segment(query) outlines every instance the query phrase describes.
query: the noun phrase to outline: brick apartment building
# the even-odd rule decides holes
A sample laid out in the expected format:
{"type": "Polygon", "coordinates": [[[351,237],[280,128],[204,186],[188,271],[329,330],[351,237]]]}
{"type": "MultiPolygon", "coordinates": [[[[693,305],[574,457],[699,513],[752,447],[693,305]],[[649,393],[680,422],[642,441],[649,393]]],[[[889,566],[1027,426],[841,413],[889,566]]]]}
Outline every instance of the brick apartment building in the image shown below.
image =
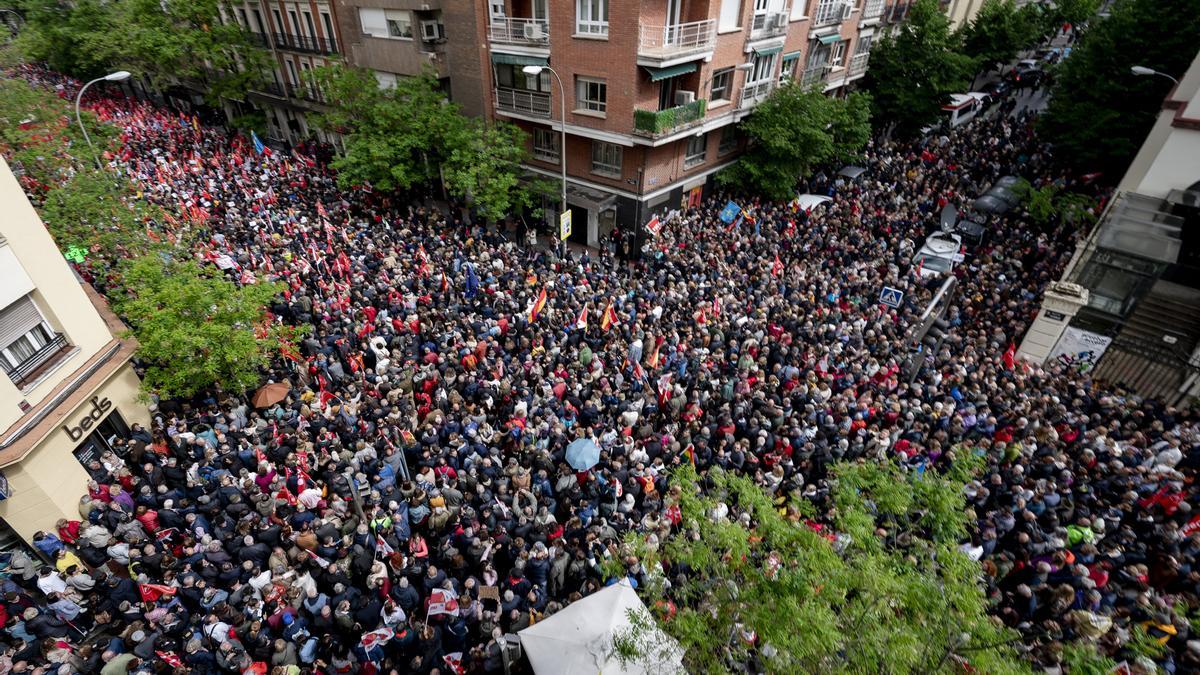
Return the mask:
{"type": "Polygon", "coordinates": [[[626,228],[652,215],[702,197],[714,174],[734,161],[743,145],[735,125],[784,81],[794,80],[835,94],[864,75],[872,41],[885,8],[885,0],[490,0],[475,4],[478,51],[483,82],[490,99],[486,114],[516,123],[530,135],[532,161],[527,169],[557,180],[566,157],[568,203],[574,222],[573,240],[593,244],[618,224],[626,228]],[[566,97],[566,148],[561,148],[558,74],[566,97]],[[544,66],[539,74],[526,73],[526,66],[544,66]]]}

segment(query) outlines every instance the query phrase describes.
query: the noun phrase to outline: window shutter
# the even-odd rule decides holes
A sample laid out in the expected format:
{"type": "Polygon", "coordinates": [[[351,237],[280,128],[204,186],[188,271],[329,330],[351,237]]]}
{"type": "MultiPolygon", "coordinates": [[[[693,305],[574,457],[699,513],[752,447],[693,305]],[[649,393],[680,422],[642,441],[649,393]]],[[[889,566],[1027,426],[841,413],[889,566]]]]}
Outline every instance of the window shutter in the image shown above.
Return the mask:
{"type": "Polygon", "coordinates": [[[30,298],[27,295],[0,311],[0,349],[7,347],[42,322],[42,316],[30,298]]]}
{"type": "Polygon", "coordinates": [[[359,8],[359,14],[362,27],[363,33],[378,37],[388,37],[388,32],[385,13],[384,9],[365,8],[359,8]]]}

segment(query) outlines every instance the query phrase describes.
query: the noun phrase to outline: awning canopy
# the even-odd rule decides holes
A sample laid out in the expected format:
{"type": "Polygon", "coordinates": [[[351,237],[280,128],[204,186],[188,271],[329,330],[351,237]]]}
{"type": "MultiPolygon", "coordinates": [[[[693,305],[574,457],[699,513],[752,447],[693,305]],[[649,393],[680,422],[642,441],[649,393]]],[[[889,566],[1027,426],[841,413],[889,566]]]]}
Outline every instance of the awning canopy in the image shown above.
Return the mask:
{"type": "Polygon", "coordinates": [[[817,39],[821,44],[826,45],[830,45],[834,43],[839,41],[841,37],[839,33],[831,33],[833,34],[823,35],[818,37],[817,39]]]}
{"type": "Polygon", "coordinates": [[[799,59],[802,54],[801,50],[795,50],[797,51],[790,52],[783,54],[782,59],[784,61],[794,60],[799,59]]]}
{"type": "Polygon", "coordinates": [[[697,70],[697,66],[695,62],[689,62],[661,68],[647,67],[644,68],[648,73],[652,82],[656,82],[676,76],[693,72],[697,70]]]}
{"type": "Polygon", "coordinates": [[[782,45],[774,45],[776,46],[756,47],[755,46],[754,51],[757,55],[766,56],[777,54],[781,52],[783,47],[782,45]]]}
{"type": "Polygon", "coordinates": [[[504,64],[525,66],[529,65],[542,66],[549,66],[548,57],[543,57],[512,54],[497,52],[491,52],[491,60],[493,64],[504,64]]]}

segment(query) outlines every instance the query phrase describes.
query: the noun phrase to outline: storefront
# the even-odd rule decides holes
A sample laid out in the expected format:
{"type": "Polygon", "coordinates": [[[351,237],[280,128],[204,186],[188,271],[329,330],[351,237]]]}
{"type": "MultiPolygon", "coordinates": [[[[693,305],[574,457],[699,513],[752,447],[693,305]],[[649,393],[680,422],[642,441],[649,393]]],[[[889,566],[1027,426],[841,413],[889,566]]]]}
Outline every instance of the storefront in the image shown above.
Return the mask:
{"type": "Polygon", "coordinates": [[[93,378],[87,379],[23,437],[19,440],[25,451],[23,455],[0,468],[8,484],[8,495],[0,501],[0,517],[27,542],[38,531],[53,531],[58,518],[80,520],[79,507],[80,498],[87,493],[88,473],[85,466],[111,449],[118,438],[129,438],[131,426],[136,423],[148,428],[150,419],[147,408],[138,399],[139,380],[127,360],[104,378],[100,372],[94,386],[87,386],[93,378]]]}

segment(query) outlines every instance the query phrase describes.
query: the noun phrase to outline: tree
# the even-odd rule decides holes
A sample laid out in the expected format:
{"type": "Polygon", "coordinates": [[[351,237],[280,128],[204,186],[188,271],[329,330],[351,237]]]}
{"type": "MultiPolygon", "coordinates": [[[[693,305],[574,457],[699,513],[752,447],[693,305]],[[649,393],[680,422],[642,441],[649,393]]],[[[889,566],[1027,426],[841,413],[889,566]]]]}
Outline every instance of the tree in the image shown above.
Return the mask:
{"type": "Polygon", "coordinates": [[[514,125],[501,121],[493,123],[472,119],[466,123],[464,142],[452,148],[445,166],[445,182],[450,193],[470,202],[481,216],[490,221],[499,220],[514,212],[532,210],[538,198],[548,191],[544,181],[523,179],[521,166],[529,157],[527,134],[514,125]]]}
{"type": "Polygon", "coordinates": [[[1064,24],[1070,24],[1076,26],[1089,20],[1099,9],[1102,0],[1056,0],[1051,15],[1055,19],[1052,28],[1057,30],[1064,24]]]}
{"type": "Polygon", "coordinates": [[[1079,173],[1101,172],[1105,182],[1114,183],[1120,178],[1150,130],[1171,83],[1162,78],[1133,76],[1128,69],[1139,64],[1180,78],[1190,63],[1200,42],[1200,0],[1124,0],[1113,5],[1110,16],[1092,25],[1059,69],[1049,105],[1040,120],[1039,130],[1053,146],[1056,159],[1079,173]]]}
{"type": "Polygon", "coordinates": [[[83,78],[95,77],[119,68],[149,78],[159,86],[166,86],[182,80],[202,86],[211,101],[242,96],[252,84],[262,79],[264,70],[269,64],[269,53],[252,42],[244,29],[236,22],[222,19],[222,0],[81,0],[71,3],[61,3],[56,0],[21,0],[28,21],[19,42],[30,58],[45,61],[55,69],[83,78]]]}
{"type": "Polygon", "coordinates": [[[971,58],[959,52],[960,47],[955,36],[951,34],[949,20],[939,9],[937,0],[916,0],[906,21],[885,37],[872,50],[870,67],[865,78],[865,90],[871,94],[877,125],[894,124],[895,131],[902,135],[912,135],[937,116],[950,94],[964,91],[968,84],[973,65],[971,58]]]}
{"type": "Polygon", "coordinates": [[[78,172],[63,184],[47,192],[41,208],[42,219],[58,244],[64,250],[74,247],[90,251],[84,264],[100,274],[107,273],[103,268],[110,262],[144,254],[152,244],[152,235],[151,224],[161,220],[161,212],[157,207],[136,199],[130,193],[129,186],[122,177],[89,169],[78,172]]]}
{"type": "Polygon", "coordinates": [[[264,325],[266,306],[284,287],[277,283],[259,283],[240,286],[222,277],[214,266],[201,266],[197,261],[172,259],[165,252],[134,258],[122,267],[122,293],[116,298],[115,310],[132,325],[131,335],[140,343],[136,354],[148,366],[142,383],[147,390],[165,397],[187,397],[217,384],[227,390],[242,392],[260,381],[260,372],[278,352],[292,353],[296,332],[277,325],[264,325]]]}
{"type": "Polygon", "coordinates": [[[1039,35],[1017,8],[1014,0],[985,0],[974,20],[963,32],[963,52],[975,60],[977,70],[989,71],[1012,60],[1020,50],[1030,45],[1039,35]]]}
{"type": "Polygon", "coordinates": [[[781,200],[789,198],[798,180],[808,175],[814,167],[825,162],[849,160],[858,153],[870,137],[870,98],[856,92],[845,99],[834,99],[814,90],[807,90],[795,83],[788,83],[774,91],[741,125],[741,130],[749,139],[748,152],[719,176],[723,184],[749,189],[773,199],[781,200]]]}
{"type": "Polygon", "coordinates": [[[433,73],[427,70],[417,76],[398,78],[395,87],[382,89],[371,71],[336,65],[316,70],[315,80],[330,100],[338,102],[330,110],[316,117],[316,125],[343,134],[345,154],[335,159],[331,165],[338,170],[339,184],[346,187],[369,183],[383,190],[407,190],[418,184],[431,183],[439,177],[442,166],[457,151],[466,156],[471,154],[467,122],[456,104],[449,102],[433,73]]]}
{"type": "MultiPolygon", "coordinates": [[[[978,582],[980,567],[958,549],[969,530],[962,489],[981,463],[981,458],[963,450],[946,473],[906,471],[890,461],[835,465],[831,494],[810,500],[795,493],[768,495],[748,478],[712,469],[706,476],[685,465],[673,474],[669,500],[680,509],[680,529],[657,546],[631,534],[606,566],[610,575],[641,571],[642,586],[665,631],[681,643],[688,672],[725,673],[754,661],[766,672],[864,672],[953,673],[967,672],[1013,673],[1026,671],[1012,647],[1018,636],[987,615],[987,602],[978,582]],[[831,513],[830,520],[818,524],[816,513],[831,513]]],[[[625,659],[640,642],[622,634],[613,647],[625,659]]]]}

